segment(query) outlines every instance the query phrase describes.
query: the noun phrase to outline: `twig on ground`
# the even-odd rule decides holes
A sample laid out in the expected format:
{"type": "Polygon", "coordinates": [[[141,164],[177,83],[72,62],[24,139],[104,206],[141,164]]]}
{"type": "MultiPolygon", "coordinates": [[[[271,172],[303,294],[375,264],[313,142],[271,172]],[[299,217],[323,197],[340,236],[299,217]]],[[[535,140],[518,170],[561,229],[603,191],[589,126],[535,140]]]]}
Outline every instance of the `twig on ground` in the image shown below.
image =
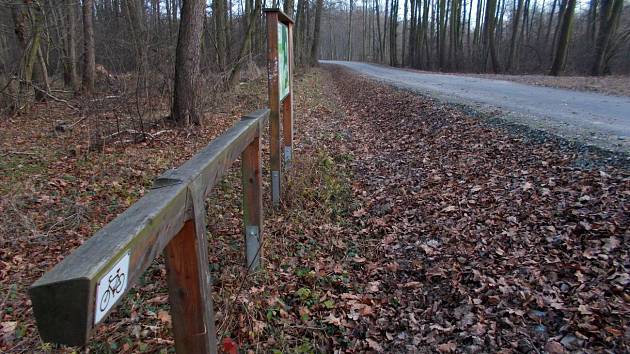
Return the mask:
{"type": "Polygon", "coordinates": [[[78,124],[79,123],[86,119],[86,116],[84,116],[82,117],[73,123],[67,126],[69,127],[66,128],[72,128],[78,124]]]}
{"type": "Polygon", "coordinates": [[[36,153],[29,152],[15,151],[8,151],[3,153],[2,152],[1,156],[16,155],[35,156],[38,154],[36,153]]]}
{"type": "Polygon", "coordinates": [[[72,106],[68,101],[57,97],[53,95],[49,92],[48,91],[41,88],[31,82],[19,79],[19,82],[24,83],[25,83],[31,86],[36,90],[42,93],[54,101],[59,102],[64,104],[69,108],[75,111],[81,111],[76,107],[72,106]]]}

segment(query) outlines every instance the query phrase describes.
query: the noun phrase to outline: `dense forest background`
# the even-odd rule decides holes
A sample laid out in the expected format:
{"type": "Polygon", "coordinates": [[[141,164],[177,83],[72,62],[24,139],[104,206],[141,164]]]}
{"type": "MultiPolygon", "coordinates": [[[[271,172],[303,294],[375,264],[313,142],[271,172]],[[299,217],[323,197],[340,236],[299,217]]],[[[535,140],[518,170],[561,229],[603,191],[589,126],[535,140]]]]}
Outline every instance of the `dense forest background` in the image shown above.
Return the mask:
{"type": "Polygon", "coordinates": [[[324,19],[321,57],[329,59],[370,61],[395,66],[413,67],[418,69],[463,72],[525,73],[596,75],[630,73],[630,5],[622,0],[392,0],[351,1],[327,3],[324,19]]]}
{"type": "Polygon", "coordinates": [[[0,0],[0,107],[21,110],[31,102],[49,100],[63,101],[70,94],[90,94],[96,91],[125,92],[148,98],[151,93],[175,98],[178,37],[184,54],[196,58],[186,75],[200,77],[194,89],[221,91],[235,85],[241,80],[258,76],[264,71],[266,40],[263,7],[279,7],[295,19],[296,65],[317,65],[317,59],[359,60],[413,68],[454,72],[526,73],[598,75],[630,73],[630,6],[623,0],[377,0],[358,1],[288,0],[282,2],[263,0],[47,0],[0,0]]]}

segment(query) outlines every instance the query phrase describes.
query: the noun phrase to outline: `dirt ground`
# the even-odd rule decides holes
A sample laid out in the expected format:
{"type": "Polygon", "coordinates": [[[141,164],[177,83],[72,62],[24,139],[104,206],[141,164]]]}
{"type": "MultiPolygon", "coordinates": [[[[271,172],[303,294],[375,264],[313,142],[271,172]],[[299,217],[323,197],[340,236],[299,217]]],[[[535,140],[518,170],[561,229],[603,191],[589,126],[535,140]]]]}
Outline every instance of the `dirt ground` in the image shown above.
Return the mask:
{"type": "MultiPolygon", "coordinates": [[[[552,352],[627,352],[629,348],[629,217],[630,177],[627,171],[601,164],[587,168],[576,166],[577,153],[554,142],[534,142],[423,97],[404,92],[336,69],[324,68],[310,71],[296,78],[296,159],[287,176],[282,207],[274,211],[266,198],[264,268],[250,275],[242,267],[240,171],[237,163],[207,201],[210,266],[220,348],[226,352],[322,352],[552,352]]],[[[99,152],[89,152],[85,145],[89,133],[79,129],[63,134],[51,132],[60,116],[68,117],[67,107],[39,106],[30,117],[0,122],[3,158],[0,167],[1,210],[0,287],[1,314],[0,351],[15,353],[88,351],[98,353],[173,352],[163,261],[158,259],[114,313],[99,327],[88,348],[63,348],[39,341],[26,292],[28,285],[143,194],[153,178],[166,168],[177,166],[243,114],[265,104],[264,81],[240,88],[224,107],[206,118],[218,122],[199,131],[173,130],[141,143],[112,144],[99,152]]],[[[265,178],[265,196],[270,196],[265,178]]]]}

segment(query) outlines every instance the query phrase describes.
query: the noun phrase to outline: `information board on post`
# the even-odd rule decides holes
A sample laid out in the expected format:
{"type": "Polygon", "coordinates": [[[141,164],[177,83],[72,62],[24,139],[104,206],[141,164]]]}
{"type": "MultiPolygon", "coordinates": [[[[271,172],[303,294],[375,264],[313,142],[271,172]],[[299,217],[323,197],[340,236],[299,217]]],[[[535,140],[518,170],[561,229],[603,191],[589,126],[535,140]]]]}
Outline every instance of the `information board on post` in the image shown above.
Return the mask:
{"type": "Polygon", "coordinates": [[[264,9],[267,25],[267,61],[269,102],[270,116],[269,120],[270,128],[270,163],[272,199],[274,206],[279,206],[281,197],[281,187],[283,163],[286,168],[290,168],[293,152],[293,87],[292,83],[293,67],[293,20],[280,10],[273,7],[273,9],[264,9]]]}

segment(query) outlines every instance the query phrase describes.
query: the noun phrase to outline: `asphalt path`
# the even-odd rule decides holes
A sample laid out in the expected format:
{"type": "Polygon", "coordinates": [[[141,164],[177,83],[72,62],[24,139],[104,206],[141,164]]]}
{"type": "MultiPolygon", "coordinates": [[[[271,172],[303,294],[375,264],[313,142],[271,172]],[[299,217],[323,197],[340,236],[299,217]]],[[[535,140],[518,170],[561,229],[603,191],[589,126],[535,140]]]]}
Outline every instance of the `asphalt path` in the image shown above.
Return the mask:
{"type": "Polygon", "coordinates": [[[404,89],[408,89],[431,96],[445,102],[464,105],[479,111],[503,118],[508,121],[551,133],[583,144],[596,146],[611,151],[630,152],[630,97],[620,97],[584,92],[528,85],[514,82],[448,74],[435,74],[395,68],[359,62],[333,61],[320,61],[324,64],[334,64],[343,66],[364,75],[404,89]]]}

